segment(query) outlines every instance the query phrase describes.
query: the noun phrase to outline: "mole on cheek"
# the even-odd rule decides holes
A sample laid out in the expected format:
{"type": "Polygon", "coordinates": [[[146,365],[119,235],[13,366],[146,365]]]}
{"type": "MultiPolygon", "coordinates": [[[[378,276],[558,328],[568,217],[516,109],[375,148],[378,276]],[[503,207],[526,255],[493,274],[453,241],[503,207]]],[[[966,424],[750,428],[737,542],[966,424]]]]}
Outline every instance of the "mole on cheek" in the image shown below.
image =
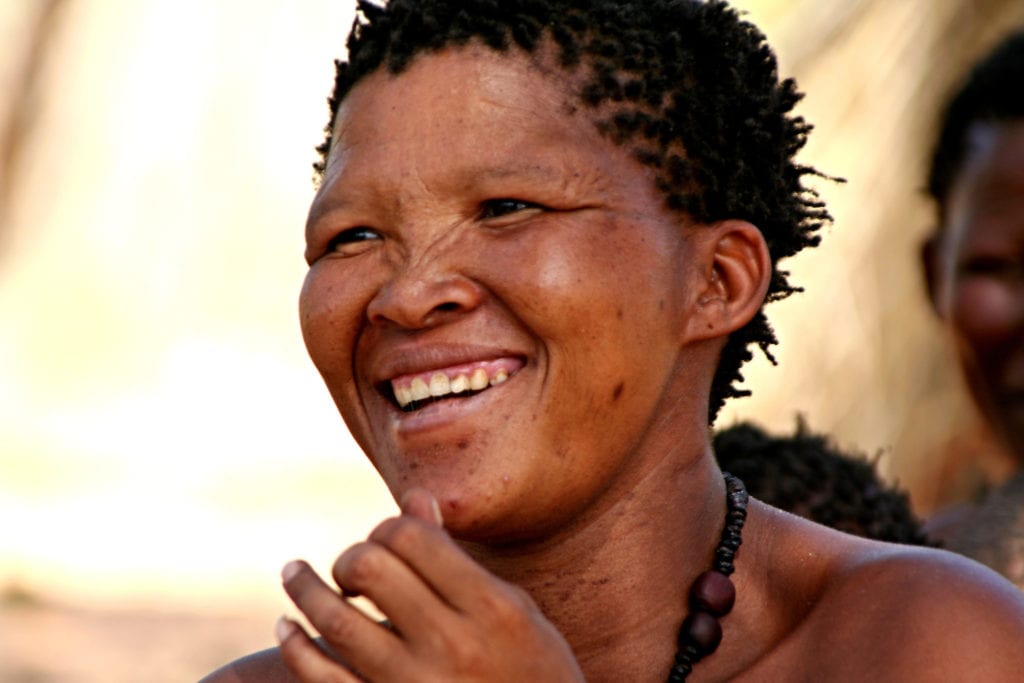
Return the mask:
{"type": "Polygon", "coordinates": [[[612,398],[612,403],[616,402],[620,398],[624,388],[624,382],[619,382],[616,386],[613,391],[612,398]]]}

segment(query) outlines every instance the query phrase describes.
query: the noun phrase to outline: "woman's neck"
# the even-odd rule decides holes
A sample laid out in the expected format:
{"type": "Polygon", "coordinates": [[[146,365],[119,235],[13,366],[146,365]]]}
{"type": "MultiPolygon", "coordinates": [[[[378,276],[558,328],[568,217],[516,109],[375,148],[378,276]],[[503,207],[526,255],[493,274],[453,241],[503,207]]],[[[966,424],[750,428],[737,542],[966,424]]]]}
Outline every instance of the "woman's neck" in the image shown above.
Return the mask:
{"type": "Polygon", "coordinates": [[[709,569],[724,520],[725,486],[709,449],[702,444],[701,450],[681,463],[678,457],[663,457],[639,479],[603,497],[602,501],[570,528],[541,542],[527,546],[473,547],[468,550],[493,573],[525,589],[571,645],[588,680],[664,680],[674,653],[677,628],[686,612],[690,585],[701,572],[709,569]]]}

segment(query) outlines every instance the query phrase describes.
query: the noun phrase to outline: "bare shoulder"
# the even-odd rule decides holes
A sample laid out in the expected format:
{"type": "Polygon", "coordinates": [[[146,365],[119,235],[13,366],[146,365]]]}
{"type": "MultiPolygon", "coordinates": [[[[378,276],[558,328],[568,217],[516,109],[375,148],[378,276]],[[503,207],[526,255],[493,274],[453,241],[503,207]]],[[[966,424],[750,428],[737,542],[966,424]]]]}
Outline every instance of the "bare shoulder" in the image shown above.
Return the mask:
{"type": "Polygon", "coordinates": [[[230,663],[204,677],[199,683],[293,683],[298,681],[286,668],[280,656],[278,648],[274,647],[254,653],[230,663]]]}
{"type": "MultiPolygon", "coordinates": [[[[1024,670],[1024,592],[991,570],[969,559],[941,550],[884,543],[847,535],[757,503],[751,506],[749,547],[744,543],[748,568],[746,589],[760,609],[747,613],[750,643],[760,634],[770,633],[756,662],[743,671],[742,680],[915,681],[1019,681],[1024,670]],[[765,578],[759,586],[758,573],[765,578]]],[[[745,594],[737,584],[737,596],[745,594]]],[[[736,574],[745,572],[741,563],[736,574]]]]}
{"type": "Polygon", "coordinates": [[[989,681],[1018,680],[1024,667],[1024,593],[994,572],[970,560],[945,551],[870,542],[851,543],[849,553],[844,553],[824,593],[813,621],[834,626],[817,631],[840,656],[837,662],[859,668],[858,675],[897,680],[985,680],[989,681]]]}

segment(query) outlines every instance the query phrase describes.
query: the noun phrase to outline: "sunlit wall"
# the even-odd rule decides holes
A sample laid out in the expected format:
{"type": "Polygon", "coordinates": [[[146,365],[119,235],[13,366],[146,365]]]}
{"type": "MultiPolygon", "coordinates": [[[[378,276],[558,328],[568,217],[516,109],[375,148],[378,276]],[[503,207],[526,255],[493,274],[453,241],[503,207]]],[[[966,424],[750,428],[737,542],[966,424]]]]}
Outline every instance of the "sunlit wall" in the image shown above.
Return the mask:
{"type": "MultiPolygon", "coordinates": [[[[346,433],[301,346],[294,303],[304,270],[301,227],[312,190],[310,166],[326,115],[325,98],[351,17],[347,3],[221,2],[150,0],[146,2],[65,2],[36,89],[39,95],[0,240],[0,586],[13,582],[80,599],[140,598],[198,603],[248,594],[256,584],[272,588],[280,563],[292,555],[327,556],[385,512],[387,500],[346,433]]],[[[29,27],[30,11],[16,19],[29,27]]]]}

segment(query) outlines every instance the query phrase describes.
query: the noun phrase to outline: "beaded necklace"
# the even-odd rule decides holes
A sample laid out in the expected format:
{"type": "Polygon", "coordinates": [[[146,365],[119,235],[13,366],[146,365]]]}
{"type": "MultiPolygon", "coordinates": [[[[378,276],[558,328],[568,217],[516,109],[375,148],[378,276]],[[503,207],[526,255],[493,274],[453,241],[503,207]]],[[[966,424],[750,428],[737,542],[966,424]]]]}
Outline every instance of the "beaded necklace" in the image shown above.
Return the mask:
{"type": "Polygon", "coordinates": [[[715,550],[714,567],[698,576],[689,591],[690,611],[681,625],[677,639],[678,647],[667,683],[682,683],[699,660],[715,651],[722,639],[722,629],[718,619],[731,612],[735,599],[735,588],[729,576],[734,572],[733,560],[742,541],[741,534],[746,515],[748,494],[741,480],[723,471],[727,489],[727,513],[721,538],[715,550]]]}

